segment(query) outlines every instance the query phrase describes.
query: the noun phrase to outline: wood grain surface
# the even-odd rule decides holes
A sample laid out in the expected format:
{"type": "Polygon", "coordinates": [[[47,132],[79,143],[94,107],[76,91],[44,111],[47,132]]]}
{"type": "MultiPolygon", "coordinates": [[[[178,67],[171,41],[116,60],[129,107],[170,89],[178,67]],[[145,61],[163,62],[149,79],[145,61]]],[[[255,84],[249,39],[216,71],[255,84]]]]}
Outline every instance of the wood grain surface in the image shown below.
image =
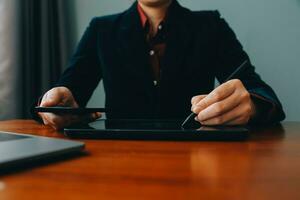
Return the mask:
{"type": "MultiPolygon", "coordinates": [[[[198,199],[258,200],[273,199],[300,200],[300,122],[285,122],[281,125],[266,127],[251,131],[251,136],[249,140],[242,142],[188,142],[156,141],[139,141],[83,140],[86,144],[86,153],[76,156],[70,156],[56,160],[44,161],[38,164],[26,165],[6,171],[0,172],[0,200],[65,199],[124,199],[128,200],[137,199],[198,199]]],[[[0,121],[0,130],[44,136],[64,138],[62,134],[29,120],[0,121]]]]}

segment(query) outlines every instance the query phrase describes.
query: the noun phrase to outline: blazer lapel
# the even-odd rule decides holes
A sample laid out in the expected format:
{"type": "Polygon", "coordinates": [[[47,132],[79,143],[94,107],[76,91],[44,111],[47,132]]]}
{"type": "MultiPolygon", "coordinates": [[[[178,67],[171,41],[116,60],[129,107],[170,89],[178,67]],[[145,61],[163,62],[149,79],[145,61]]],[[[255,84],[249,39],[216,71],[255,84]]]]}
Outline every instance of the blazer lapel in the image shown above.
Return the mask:
{"type": "Polygon", "coordinates": [[[144,31],[141,24],[139,15],[137,9],[137,3],[134,3],[130,9],[125,12],[122,18],[120,29],[119,29],[117,38],[118,52],[122,61],[119,61],[125,63],[124,68],[125,66],[130,74],[131,72],[131,77],[135,77],[138,85],[143,84],[140,88],[145,88],[146,85],[147,90],[153,89],[152,71],[151,71],[148,54],[148,49],[146,41],[144,35],[144,31]]]}
{"type": "Polygon", "coordinates": [[[167,33],[168,31],[166,50],[163,61],[162,85],[164,82],[164,80],[171,80],[178,81],[181,75],[181,70],[184,70],[184,60],[188,53],[191,46],[192,38],[192,32],[189,28],[189,19],[187,19],[191,12],[180,6],[177,1],[174,1],[169,9],[169,11],[166,23],[167,33]]]}

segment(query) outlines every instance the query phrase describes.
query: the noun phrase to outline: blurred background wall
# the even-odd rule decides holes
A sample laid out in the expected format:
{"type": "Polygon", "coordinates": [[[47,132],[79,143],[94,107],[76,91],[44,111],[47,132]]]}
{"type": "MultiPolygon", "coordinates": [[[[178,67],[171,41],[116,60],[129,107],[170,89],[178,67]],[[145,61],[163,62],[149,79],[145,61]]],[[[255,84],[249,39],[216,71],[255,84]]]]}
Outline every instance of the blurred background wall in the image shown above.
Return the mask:
{"type": "MultiPolygon", "coordinates": [[[[267,83],[271,85],[278,95],[282,102],[287,115],[287,120],[300,120],[300,77],[300,0],[237,0],[178,0],[182,5],[194,10],[213,10],[218,9],[234,30],[256,67],[257,71],[267,83]]],[[[101,0],[68,0],[74,16],[74,37],[76,42],[79,40],[92,17],[105,15],[120,12],[126,9],[132,4],[133,0],[111,0],[107,1],[101,0]]],[[[90,101],[89,106],[104,106],[104,94],[101,83],[90,101]]]]}
{"type": "Polygon", "coordinates": [[[15,10],[17,9],[17,0],[0,0],[0,119],[15,118],[18,113],[19,108],[17,91],[20,89],[17,86],[18,76],[16,75],[18,70],[18,61],[17,42],[18,44],[17,36],[18,32],[17,19],[15,10]]]}
{"type": "Polygon", "coordinates": [[[70,56],[70,49],[74,48],[73,33],[75,29],[71,24],[76,24],[74,21],[74,16],[70,15],[69,8],[65,1],[59,0],[0,0],[0,120],[20,118],[30,118],[29,108],[33,105],[37,103],[37,99],[46,91],[56,83],[60,75],[70,56]],[[73,29],[72,33],[67,32],[73,29]],[[72,19],[72,23],[70,23],[69,19],[72,19]]]}

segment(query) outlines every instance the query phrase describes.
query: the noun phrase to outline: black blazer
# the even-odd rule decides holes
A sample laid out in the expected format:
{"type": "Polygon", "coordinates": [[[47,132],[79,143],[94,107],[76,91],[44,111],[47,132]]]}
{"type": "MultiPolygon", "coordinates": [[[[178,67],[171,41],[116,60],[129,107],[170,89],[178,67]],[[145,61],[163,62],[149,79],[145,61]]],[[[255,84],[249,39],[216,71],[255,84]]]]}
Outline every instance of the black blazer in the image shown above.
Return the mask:
{"type": "MultiPolygon", "coordinates": [[[[168,31],[166,52],[162,64],[160,85],[156,87],[153,83],[151,68],[149,62],[149,49],[147,45],[137,9],[137,1],[124,13],[94,18],[91,22],[79,44],[76,52],[70,61],[69,66],[56,86],[64,86],[70,89],[80,106],[85,106],[99,82],[103,80],[106,96],[106,107],[109,111],[108,116],[118,118],[161,118],[184,119],[191,111],[191,98],[196,95],[207,94],[213,90],[215,77],[222,82],[230,74],[246,59],[249,59],[234,33],[217,11],[207,11],[193,12],[180,6],[175,0],[170,7],[167,20],[165,26],[168,31]]],[[[265,120],[273,104],[277,109],[268,121],[278,121],[284,119],[284,113],[281,105],[275,94],[269,86],[265,84],[255,72],[254,67],[250,64],[239,78],[250,92],[269,100],[260,105],[268,106],[259,115],[265,120]]]]}

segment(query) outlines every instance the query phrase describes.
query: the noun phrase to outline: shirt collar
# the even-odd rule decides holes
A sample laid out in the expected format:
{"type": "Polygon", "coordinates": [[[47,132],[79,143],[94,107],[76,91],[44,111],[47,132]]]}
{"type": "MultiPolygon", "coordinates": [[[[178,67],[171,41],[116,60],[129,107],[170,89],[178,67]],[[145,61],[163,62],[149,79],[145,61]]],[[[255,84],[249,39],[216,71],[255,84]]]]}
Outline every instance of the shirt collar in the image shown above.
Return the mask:
{"type": "Polygon", "coordinates": [[[137,7],[141,22],[143,29],[145,27],[148,20],[148,19],[142,8],[138,2],[137,7]]]}
{"type": "MultiPolygon", "coordinates": [[[[146,28],[147,24],[149,23],[147,15],[145,13],[139,3],[137,3],[137,8],[141,23],[142,27],[145,28],[146,28]]],[[[164,24],[165,21],[167,17],[168,13],[167,14],[164,20],[160,22],[160,24],[164,24]]]]}

